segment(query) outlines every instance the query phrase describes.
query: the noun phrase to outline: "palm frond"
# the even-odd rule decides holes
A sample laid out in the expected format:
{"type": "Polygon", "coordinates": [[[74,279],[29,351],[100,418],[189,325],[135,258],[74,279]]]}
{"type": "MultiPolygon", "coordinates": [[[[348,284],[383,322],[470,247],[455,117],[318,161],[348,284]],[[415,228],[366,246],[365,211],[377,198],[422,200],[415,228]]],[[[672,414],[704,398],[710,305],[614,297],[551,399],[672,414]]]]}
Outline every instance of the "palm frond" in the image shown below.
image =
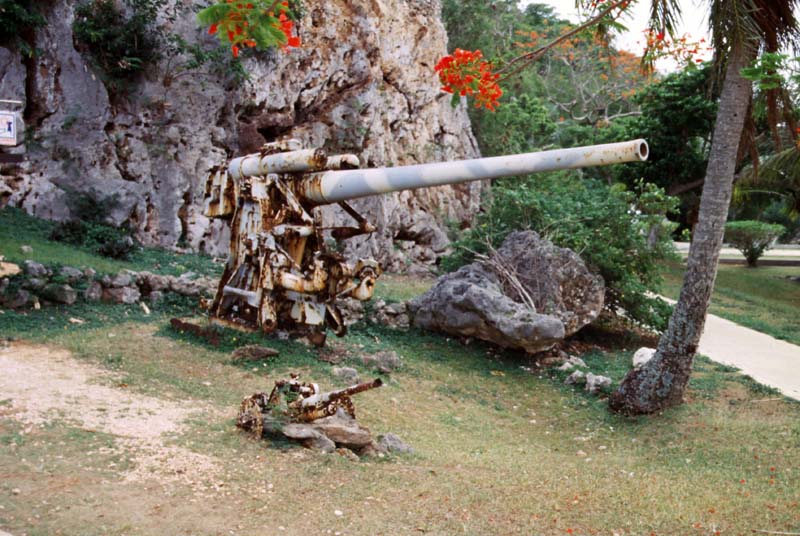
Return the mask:
{"type": "Polygon", "coordinates": [[[714,47],[718,54],[725,56],[736,46],[748,47],[761,45],[767,52],[776,52],[783,46],[797,43],[800,33],[794,11],[800,4],[800,0],[712,0],[709,19],[714,47]]]}
{"type": "Polygon", "coordinates": [[[650,27],[671,36],[675,35],[682,17],[682,12],[679,0],[652,0],[650,12],[650,27]]]}
{"type": "Polygon", "coordinates": [[[800,148],[793,147],[761,159],[756,171],[752,165],[748,166],[742,170],[735,185],[734,199],[738,203],[746,202],[756,196],[766,195],[780,197],[788,200],[790,205],[795,212],[800,212],[800,148]]]}

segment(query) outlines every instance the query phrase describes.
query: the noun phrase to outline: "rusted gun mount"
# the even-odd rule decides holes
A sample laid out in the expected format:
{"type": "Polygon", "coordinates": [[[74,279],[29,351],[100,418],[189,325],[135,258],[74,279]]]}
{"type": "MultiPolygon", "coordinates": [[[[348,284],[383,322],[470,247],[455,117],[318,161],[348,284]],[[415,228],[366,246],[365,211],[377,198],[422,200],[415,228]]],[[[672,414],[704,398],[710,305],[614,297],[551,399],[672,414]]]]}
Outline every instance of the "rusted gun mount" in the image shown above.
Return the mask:
{"type": "Polygon", "coordinates": [[[336,304],[337,299],[349,297],[364,301],[371,298],[381,267],[373,259],[360,259],[353,265],[325,246],[325,232],[336,241],[373,232],[375,228],[348,204],[348,200],[384,193],[540,172],[647,160],[648,148],[644,140],[515,155],[450,162],[361,170],[356,155],[329,156],[320,149],[304,149],[296,139],[265,144],[260,153],[237,158],[211,170],[206,182],[204,212],[208,217],[231,219],[231,241],[229,258],[213,302],[207,304],[212,322],[235,328],[268,332],[281,329],[297,335],[306,335],[318,346],[324,343],[327,327],[340,337],[347,331],[344,320],[336,304]],[[356,221],[353,227],[324,228],[317,206],[336,203],[356,221]]]}
{"type": "Polygon", "coordinates": [[[352,419],[356,419],[355,408],[350,397],[362,392],[383,386],[380,378],[338,390],[321,393],[318,384],[301,382],[295,374],[288,380],[277,380],[271,394],[257,393],[242,402],[236,426],[253,433],[257,437],[261,437],[265,426],[272,423],[265,422],[265,418],[275,421],[271,424],[293,423],[307,423],[335,415],[341,410],[352,419]]]}
{"type": "Polygon", "coordinates": [[[204,211],[208,217],[231,218],[231,243],[229,259],[213,302],[209,304],[212,322],[236,328],[269,332],[279,328],[301,335],[307,335],[316,345],[324,342],[326,326],[340,336],[347,332],[344,320],[336,304],[337,298],[350,297],[365,301],[371,298],[376,280],[381,273],[380,264],[368,258],[349,265],[340,254],[327,249],[323,233],[328,230],[336,240],[373,232],[375,228],[344,201],[337,203],[356,220],[357,227],[324,228],[313,208],[318,205],[305,198],[303,187],[314,170],[350,168],[359,166],[358,158],[353,155],[327,157],[321,149],[301,150],[298,142],[291,140],[266,145],[259,154],[234,159],[229,165],[212,169],[206,184],[204,211]]]}

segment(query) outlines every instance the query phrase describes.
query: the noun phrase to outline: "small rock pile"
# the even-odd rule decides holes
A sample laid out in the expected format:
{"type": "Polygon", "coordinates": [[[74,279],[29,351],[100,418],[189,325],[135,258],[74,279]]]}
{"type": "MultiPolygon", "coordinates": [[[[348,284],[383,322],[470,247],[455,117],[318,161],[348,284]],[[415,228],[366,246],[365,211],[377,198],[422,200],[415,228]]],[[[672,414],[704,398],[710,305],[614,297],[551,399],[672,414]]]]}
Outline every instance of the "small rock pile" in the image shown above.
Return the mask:
{"type": "MultiPolygon", "coordinates": [[[[380,379],[352,385],[344,389],[325,392],[320,391],[318,384],[298,381],[298,374],[292,374],[290,380],[277,380],[271,394],[256,393],[242,400],[236,425],[259,439],[265,436],[276,435],[300,442],[303,446],[328,453],[336,452],[349,458],[357,460],[359,456],[377,455],[382,456],[388,453],[410,453],[414,450],[394,434],[385,434],[374,440],[370,430],[357,422],[354,403],[350,397],[364,391],[380,387],[384,384],[380,379]]],[[[339,377],[351,383],[357,380],[357,372],[353,369],[341,368],[339,377]]]]}
{"type": "Polygon", "coordinates": [[[180,276],[160,275],[145,271],[139,272],[125,270],[115,275],[106,275],[100,276],[91,268],[83,270],[68,266],[53,269],[32,260],[25,260],[22,266],[22,273],[13,277],[21,279],[13,292],[8,292],[12,282],[7,278],[0,280],[0,305],[13,309],[28,307],[38,307],[41,300],[58,304],[71,305],[80,299],[90,302],[103,301],[121,304],[134,304],[147,299],[152,305],[159,301],[169,292],[191,297],[210,296],[216,291],[217,280],[207,277],[198,277],[192,272],[185,273],[180,276]]]}
{"type": "Polygon", "coordinates": [[[394,328],[406,329],[410,326],[410,321],[407,302],[388,303],[380,299],[373,302],[365,302],[369,305],[365,305],[365,303],[352,298],[347,298],[339,301],[338,305],[345,319],[345,324],[349,326],[354,324],[364,319],[373,324],[378,324],[394,328]]]}
{"type": "Polygon", "coordinates": [[[581,358],[574,356],[569,356],[569,358],[560,365],[556,370],[567,372],[572,371],[570,375],[566,378],[564,383],[568,385],[585,385],[585,391],[592,394],[597,394],[604,390],[609,389],[612,384],[611,378],[600,375],[596,375],[589,371],[586,363],[581,358]],[[580,369],[587,369],[585,371],[580,369]]]}
{"type": "Polygon", "coordinates": [[[368,320],[373,323],[391,327],[405,329],[409,327],[410,323],[406,302],[392,303],[388,303],[383,300],[377,300],[372,306],[373,315],[368,320]]]}
{"type": "Polygon", "coordinates": [[[335,415],[307,423],[291,423],[280,425],[279,432],[286,437],[298,441],[305,447],[327,453],[335,452],[344,456],[355,460],[362,456],[381,456],[389,453],[404,454],[414,453],[414,449],[403,441],[400,437],[392,433],[380,435],[374,440],[369,429],[361,425],[353,418],[344,412],[339,410],[335,415]]]}

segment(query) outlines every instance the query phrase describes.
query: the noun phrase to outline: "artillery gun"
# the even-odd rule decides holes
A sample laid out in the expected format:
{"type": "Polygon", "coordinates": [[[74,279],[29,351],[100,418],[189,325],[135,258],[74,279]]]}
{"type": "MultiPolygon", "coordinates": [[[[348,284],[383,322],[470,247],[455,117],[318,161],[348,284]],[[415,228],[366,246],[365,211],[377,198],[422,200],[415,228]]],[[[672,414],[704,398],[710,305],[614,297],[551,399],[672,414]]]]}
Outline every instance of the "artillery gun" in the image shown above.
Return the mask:
{"type": "Polygon", "coordinates": [[[333,416],[341,412],[344,416],[354,421],[356,417],[355,410],[351,397],[362,392],[383,386],[382,381],[379,377],[371,381],[358,384],[339,390],[321,392],[318,384],[299,381],[297,374],[292,374],[291,379],[277,380],[273,389],[268,396],[264,393],[257,393],[243,400],[237,419],[237,426],[252,433],[256,438],[260,438],[266,429],[268,431],[287,423],[307,423],[333,416]]]}
{"type": "Polygon", "coordinates": [[[346,333],[345,321],[337,305],[337,299],[349,297],[364,301],[371,298],[381,267],[373,259],[360,259],[353,265],[325,245],[326,232],[337,241],[372,232],[376,229],[349,204],[349,200],[377,194],[549,171],[647,160],[648,146],[644,139],[616,143],[505,156],[377,169],[361,169],[358,157],[350,154],[329,156],[321,149],[304,149],[298,140],[288,140],[265,144],[259,153],[237,158],[211,169],[205,185],[204,212],[208,217],[229,219],[231,228],[230,254],[213,301],[202,304],[209,310],[212,323],[250,331],[270,332],[280,329],[296,335],[306,335],[313,344],[323,345],[328,327],[339,337],[346,333]],[[354,219],[355,225],[348,227],[323,227],[317,206],[337,204],[354,219]]]}

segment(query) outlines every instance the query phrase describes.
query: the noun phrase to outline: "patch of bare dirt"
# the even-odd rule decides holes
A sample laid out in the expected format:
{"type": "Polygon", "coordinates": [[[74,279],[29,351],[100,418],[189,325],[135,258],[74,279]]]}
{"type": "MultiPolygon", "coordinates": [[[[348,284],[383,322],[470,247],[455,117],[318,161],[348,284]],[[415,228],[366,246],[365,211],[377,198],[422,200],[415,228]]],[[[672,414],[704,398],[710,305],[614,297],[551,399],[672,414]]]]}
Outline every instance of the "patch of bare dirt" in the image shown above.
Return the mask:
{"type": "Polygon", "coordinates": [[[131,392],[121,387],[112,387],[106,384],[115,382],[115,376],[110,372],[77,360],[64,350],[23,343],[14,343],[0,350],[0,400],[10,400],[11,409],[4,414],[30,425],[39,425],[57,420],[70,422],[85,430],[104,432],[118,437],[117,446],[132,457],[133,469],[123,474],[125,480],[156,478],[162,481],[179,480],[189,482],[200,474],[212,479],[219,471],[215,459],[181,447],[165,444],[165,435],[180,433],[186,429],[185,421],[198,411],[196,405],[185,405],[131,392]]]}
{"type": "Polygon", "coordinates": [[[18,265],[11,263],[6,262],[2,262],[2,257],[0,257],[0,278],[3,277],[12,276],[18,274],[21,270],[18,265]]]}

